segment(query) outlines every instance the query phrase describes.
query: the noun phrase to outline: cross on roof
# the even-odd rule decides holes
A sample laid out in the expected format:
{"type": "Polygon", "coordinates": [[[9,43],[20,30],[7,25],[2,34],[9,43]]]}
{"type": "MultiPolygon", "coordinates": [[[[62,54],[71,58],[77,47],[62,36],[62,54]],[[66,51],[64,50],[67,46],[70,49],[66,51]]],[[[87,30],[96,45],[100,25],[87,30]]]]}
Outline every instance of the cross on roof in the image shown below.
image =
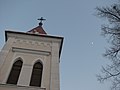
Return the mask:
{"type": "Polygon", "coordinates": [[[42,26],[44,24],[41,22],[47,20],[42,17],[38,19],[36,19],[40,21],[39,25],[42,26]]]}

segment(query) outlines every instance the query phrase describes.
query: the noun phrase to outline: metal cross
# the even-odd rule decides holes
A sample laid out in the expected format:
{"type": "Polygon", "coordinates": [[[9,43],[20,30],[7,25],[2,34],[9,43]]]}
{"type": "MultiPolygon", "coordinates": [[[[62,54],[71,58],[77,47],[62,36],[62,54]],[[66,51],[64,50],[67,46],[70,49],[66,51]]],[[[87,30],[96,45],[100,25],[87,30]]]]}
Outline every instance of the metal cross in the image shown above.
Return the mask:
{"type": "Polygon", "coordinates": [[[42,17],[38,19],[38,21],[39,19],[42,24],[42,20],[43,21],[47,20],[42,17]]]}

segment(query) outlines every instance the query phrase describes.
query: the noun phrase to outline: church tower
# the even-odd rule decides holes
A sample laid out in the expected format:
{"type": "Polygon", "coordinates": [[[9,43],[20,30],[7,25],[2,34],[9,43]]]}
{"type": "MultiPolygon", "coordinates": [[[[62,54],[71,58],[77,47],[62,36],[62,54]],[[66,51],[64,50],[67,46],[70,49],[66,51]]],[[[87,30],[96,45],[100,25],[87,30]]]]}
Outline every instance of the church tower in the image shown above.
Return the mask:
{"type": "Polygon", "coordinates": [[[63,41],[63,37],[56,36],[52,36],[47,34],[42,27],[42,20],[45,20],[42,18],[41,17],[41,21],[38,26],[27,32],[6,31],[5,32],[5,36],[6,42],[0,53],[0,90],[60,90],[59,69],[60,58],[62,47],[63,41]]]}

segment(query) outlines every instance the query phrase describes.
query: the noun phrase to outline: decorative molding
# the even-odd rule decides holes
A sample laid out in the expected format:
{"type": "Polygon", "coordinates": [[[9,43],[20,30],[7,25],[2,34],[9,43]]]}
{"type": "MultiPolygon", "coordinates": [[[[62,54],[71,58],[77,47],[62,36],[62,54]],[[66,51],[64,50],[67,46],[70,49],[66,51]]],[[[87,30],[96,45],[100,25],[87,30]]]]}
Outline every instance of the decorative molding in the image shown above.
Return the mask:
{"type": "Polygon", "coordinates": [[[17,40],[13,43],[26,44],[32,45],[41,46],[48,47],[52,47],[50,42],[42,42],[30,40],[28,40],[16,39],[17,40]]]}
{"type": "Polygon", "coordinates": [[[37,87],[31,86],[23,86],[10,84],[0,84],[0,90],[2,89],[3,90],[10,90],[8,89],[13,90],[46,90],[46,88],[37,87]]]}
{"type": "Polygon", "coordinates": [[[29,49],[22,48],[12,47],[12,51],[15,52],[27,53],[32,54],[42,55],[46,55],[46,56],[50,55],[50,52],[46,51],[37,50],[29,49]]]}

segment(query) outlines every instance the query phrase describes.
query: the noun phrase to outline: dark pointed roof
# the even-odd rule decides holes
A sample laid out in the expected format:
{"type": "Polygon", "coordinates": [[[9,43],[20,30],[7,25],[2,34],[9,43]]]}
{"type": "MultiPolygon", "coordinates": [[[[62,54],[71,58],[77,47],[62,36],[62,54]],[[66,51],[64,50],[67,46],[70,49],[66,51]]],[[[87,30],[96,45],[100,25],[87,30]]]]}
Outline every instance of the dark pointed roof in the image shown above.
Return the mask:
{"type": "Polygon", "coordinates": [[[27,31],[30,33],[35,34],[47,34],[44,30],[41,25],[40,25],[36,27],[31,30],[27,31]]]}

